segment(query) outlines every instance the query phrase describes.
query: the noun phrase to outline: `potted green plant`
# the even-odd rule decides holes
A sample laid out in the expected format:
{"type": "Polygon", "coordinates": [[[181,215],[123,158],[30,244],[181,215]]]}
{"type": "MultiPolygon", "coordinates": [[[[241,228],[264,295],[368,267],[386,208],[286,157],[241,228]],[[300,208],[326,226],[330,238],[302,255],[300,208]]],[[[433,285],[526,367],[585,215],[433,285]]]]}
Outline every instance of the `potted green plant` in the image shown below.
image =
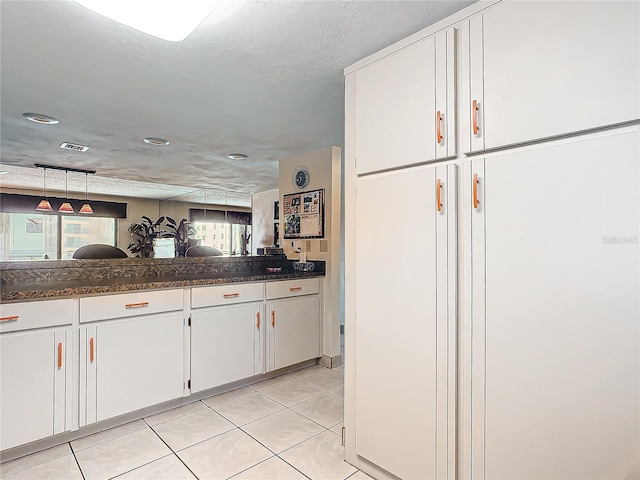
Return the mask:
{"type": "Polygon", "coordinates": [[[153,257],[153,240],[157,238],[164,238],[167,232],[163,228],[162,224],[166,218],[163,216],[154,221],[150,218],[146,216],[142,216],[140,222],[135,222],[130,225],[127,230],[132,234],[132,239],[127,248],[134,256],[141,257],[153,257]]]}
{"type": "Polygon", "coordinates": [[[166,236],[172,237],[175,239],[176,251],[176,256],[181,257],[185,256],[186,250],[193,244],[189,237],[195,235],[196,231],[189,224],[186,218],[183,218],[178,224],[172,217],[166,217],[166,227],[168,231],[166,236]]]}
{"type": "Polygon", "coordinates": [[[163,238],[174,238],[175,242],[176,256],[181,257],[185,256],[185,252],[190,246],[195,245],[195,241],[188,237],[195,235],[196,231],[190,226],[186,218],[184,218],[178,223],[173,218],[166,216],[162,216],[154,221],[150,218],[146,216],[142,216],[141,221],[132,223],[128,228],[133,238],[127,247],[133,256],[144,257],[153,257],[153,243],[154,239],[163,238]]]}

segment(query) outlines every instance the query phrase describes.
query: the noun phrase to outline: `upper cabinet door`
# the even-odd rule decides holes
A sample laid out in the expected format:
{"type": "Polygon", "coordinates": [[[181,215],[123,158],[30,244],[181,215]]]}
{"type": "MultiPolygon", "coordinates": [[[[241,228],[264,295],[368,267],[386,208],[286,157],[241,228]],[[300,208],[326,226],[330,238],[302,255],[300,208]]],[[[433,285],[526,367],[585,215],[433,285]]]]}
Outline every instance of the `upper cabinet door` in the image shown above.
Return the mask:
{"type": "Polygon", "coordinates": [[[455,30],[451,28],[438,33],[435,37],[436,61],[436,158],[440,159],[456,156],[455,120],[455,100],[456,96],[455,85],[455,30]]]}
{"type": "Polygon", "coordinates": [[[632,121],[640,119],[640,3],[631,1],[609,2],[578,1],[550,3],[541,1],[505,1],[472,18],[462,38],[462,55],[469,56],[460,63],[468,66],[468,74],[463,73],[463,82],[468,79],[469,98],[463,99],[463,132],[465,153],[519,144],[632,121]]]}
{"type": "Polygon", "coordinates": [[[429,37],[400,50],[355,72],[356,80],[356,139],[355,143],[357,164],[356,172],[360,174],[405,166],[435,159],[436,153],[435,58],[435,37],[429,37]]]}

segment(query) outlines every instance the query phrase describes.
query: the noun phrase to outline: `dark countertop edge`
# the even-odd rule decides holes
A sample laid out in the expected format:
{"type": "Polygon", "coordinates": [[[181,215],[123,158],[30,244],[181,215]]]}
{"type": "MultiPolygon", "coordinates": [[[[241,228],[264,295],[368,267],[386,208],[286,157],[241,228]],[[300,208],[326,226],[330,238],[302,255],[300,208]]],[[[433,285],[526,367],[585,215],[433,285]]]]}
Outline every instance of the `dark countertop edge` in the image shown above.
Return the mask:
{"type": "Polygon", "coordinates": [[[265,273],[213,278],[183,279],[143,282],[138,279],[131,279],[133,283],[120,283],[116,285],[101,284],[70,288],[48,287],[39,288],[35,284],[33,289],[22,288],[14,291],[3,288],[0,298],[0,303],[7,303],[59,298],[83,296],[111,293],[125,293],[143,290],[178,288],[197,286],[217,285],[233,283],[243,283],[282,280],[291,280],[326,276],[324,271],[306,272],[265,273]]]}

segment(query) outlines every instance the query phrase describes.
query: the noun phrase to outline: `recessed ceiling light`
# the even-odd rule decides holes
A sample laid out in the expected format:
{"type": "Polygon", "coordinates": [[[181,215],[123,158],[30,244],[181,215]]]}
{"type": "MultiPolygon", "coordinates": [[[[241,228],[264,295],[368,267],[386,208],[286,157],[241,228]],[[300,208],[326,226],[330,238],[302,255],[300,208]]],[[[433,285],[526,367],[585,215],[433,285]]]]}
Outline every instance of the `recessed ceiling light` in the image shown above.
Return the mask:
{"type": "Polygon", "coordinates": [[[160,1],[154,0],[130,0],[125,2],[109,0],[75,0],[76,2],[93,11],[112,20],[148,34],[165,40],[177,42],[183,40],[192,33],[195,29],[207,16],[221,0],[160,1]]]}
{"type": "Polygon", "coordinates": [[[229,155],[228,153],[228,158],[235,160],[240,160],[248,158],[248,156],[244,154],[238,153],[230,153],[229,155]]]}
{"type": "Polygon", "coordinates": [[[165,146],[169,144],[170,143],[168,140],[160,138],[152,137],[148,137],[143,139],[145,143],[150,144],[156,146],[165,146]]]}
{"type": "Polygon", "coordinates": [[[10,172],[6,171],[0,171],[0,175],[8,174],[10,172]]]}
{"type": "Polygon", "coordinates": [[[27,118],[27,119],[36,123],[54,125],[59,124],[59,120],[53,117],[47,115],[36,113],[23,113],[23,116],[27,118]]]}

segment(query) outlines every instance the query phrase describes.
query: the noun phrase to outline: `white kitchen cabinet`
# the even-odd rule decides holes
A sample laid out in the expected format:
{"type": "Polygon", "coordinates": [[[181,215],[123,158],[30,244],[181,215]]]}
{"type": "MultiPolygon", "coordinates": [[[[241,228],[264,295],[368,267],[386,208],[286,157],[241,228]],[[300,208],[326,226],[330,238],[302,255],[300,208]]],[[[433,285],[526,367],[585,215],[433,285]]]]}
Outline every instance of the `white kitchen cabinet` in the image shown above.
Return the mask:
{"type": "MultiPolygon", "coordinates": [[[[191,393],[208,389],[263,373],[264,342],[263,338],[264,324],[264,304],[255,302],[246,304],[193,310],[191,316],[191,393]]],[[[258,284],[262,292],[263,284],[258,284]]]]}
{"type": "Polygon", "coordinates": [[[355,350],[357,354],[355,365],[355,428],[356,452],[362,458],[401,478],[414,479],[447,478],[447,472],[455,467],[455,261],[456,183],[455,166],[421,167],[362,177],[356,181],[356,262],[355,291],[357,316],[355,320],[355,350]],[[383,231],[393,231],[392,241],[404,253],[388,256],[390,238],[383,231]]]}
{"type": "Polygon", "coordinates": [[[421,40],[370,64],[355,72],[356,84],[355,108],[358,120],[355,136],[355,145],[358,174],[383,170],[405,165],[415,164],[455,155],[455,125],[454,121],[455,81],[455,49],[453,28],[421,40]]]}
{"type": "Polygon", "coordinates": [[[267,371],[275,370],[308,360],[320,357],[320,313],[319,278],[306,279],[276,282],[269,282],[266,286],[266,297],[269,301],[266,306],[268,327],[267,344],[267,371]]]}
{"type": "Polygon", "coordinates": [[[463,347],[464,356],[463,439],[463,478],[520,479],[583,479],[634,478],[640,471],[640,422],[639,291],[639,136],[637,128],[631,131],[541,147],[467,162],[464,166],[464,229],[465,233],[463,347]],[[474,207],[474,186],[478,202],[474,207]]]}
{"type": "Polygon", "coordinates": [[[627,122],[637,121],[640,117],[640,3],[635,1],[613,1],[603,2],[583,1],[555,2],[551,12],[547,1],[503,1],[460,24],[463,151],[475,152],[524,143],[627,122]]]}
{"type": "MultiPolygon", "coordinates": [[[[72,425],[71,411],[72,403],[73,343],[71,330],[66,328],[50,328],[19,331],[12,333],[3,333],[0,337],[0,450],[4,450],[70,430],[72,425]]],[[[71,323],[71,318],[53,318],[50,314],[48,320],[54,324],[71,323]]],[[[3,305],[2,318],[26,315],[18,314],[6,315],[8,309],[3,305]]],[[[22,313],[21,304],[12,304],[10,309],[22,313]]],[[[45,312],[47,302],[40,303],[41,314],[45,312]]],[[[54,311],[59,304],[50,305],[54,311]]]]}
{"type": "Polygon", "coordinates": [[[86,425],[181,397],[184,391],[183,364],[183,337],[184,315],[180,312],[157,314],[100,322],[80,327],[80,426],[86,425]]]}

